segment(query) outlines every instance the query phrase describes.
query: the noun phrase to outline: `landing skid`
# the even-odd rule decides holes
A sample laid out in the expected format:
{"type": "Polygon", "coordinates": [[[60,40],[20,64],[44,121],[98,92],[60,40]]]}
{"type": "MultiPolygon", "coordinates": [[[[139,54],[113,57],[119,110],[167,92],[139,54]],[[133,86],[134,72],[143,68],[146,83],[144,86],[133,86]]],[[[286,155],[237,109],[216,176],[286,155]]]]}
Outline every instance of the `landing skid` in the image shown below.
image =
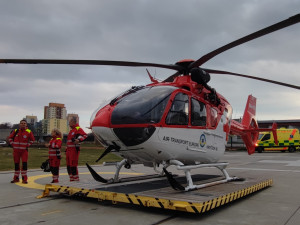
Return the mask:
{"type": "Polygon", "coordinates": [[[130,165],[125,158],[122,161],[115,163],[116,167],[116,171],[114,177],[108,180],[99,175],[93,168],[86,163],[87,166],[91,174],[96,181],[103,183],[109,183],[107,184],[124,182],[136,180],[141,180],[153,178],[161,177],[165,174],[172,188],[176,190],[185,191],[190,191],[207,187],[220,184],[225,183],[232,181],[241,181],[242,179],[235,177],[230,177],[225,169],[229,163],[223,162],[217,163],[203,164],[189,165],[185,165],[181,162],[177,160],[171,160],[164,164],[163,171],[159,172],[156,164],[154,164],[154,170],[160,174],[154,175],[148,175],[131,178],[124,178],[120,179],[119,176],[120,171],[123,166],[126,168],[130,168],[130,165]],[[202,184],[194,184],[190,171],[193,169],[203,168],[204,167],[214,167],[219,169],[223,174],[225,178],[221,180],[214,181],[202,184]],[[179,182],[175,180],[174,175],[168,172],[166,168],[171,165],[175,165],[178,170],[184,170],[187,182],[187,187],[182,186],[179,182]]]}
{"type": "Polygon", "coordinates": [[[116,171],[113,179],[108,180],[102,177],[86,163],[86,165],[88,168],[91,174],[96,181],[104,183],[114,183],[119,182],[119,175],[121,168],[125,165],[129,165],[128,168],[129,167],[130,169],[130,164],[126,161],[128,160],[124,159],[121,161],[116,163],[116,171]]]}
{"type": "Polygon", "coordinates": [[[230,177],[226,170],[224,169],[227,167],[228,163],[224,162],[218,163],[205,164],[191,165],[185,165],[181,162],[177,160],[170,160],[167,166],[174,165],[176,165],[178,170],[184,170],[188,185],[185,188],[174,179],[173,175],[168,172],[165,166],[163,169],[167,177],[169,182],[173,189],[178,190],[185,191],[189,191],[197,189],[205,188],[206,187],[220,184],[232,181],[239,181],[243,180],[237,177],[230,177]],[[215,167],[219,169],[223,174],[225,178],[225,179],[220,180],[202,184],[196,186],[193,182],[190,171],[193,169],[202,168],[204,167],[215,167]]]}
{"type": "MultiPolygon", "coordinates": [[[[139,180],[143,180],[147,179],[156,178],[164,176],[165,175],[161,172],[158,172],[156,168],[156,166],[154,166],[156,172],[160,174],[148,175],[140,176],[136,177],[120,178],[119,177],[120,171],[123,166],[128,169],[131,167],[129,163],[128,163],[126,159],[124,159],[120,162],[113,163],[116,167],[116,171],[114,177],[115,178],[107,179],[106,179],[99,175],[90,165],[86,163],[86,165],[94,179],[99,182],[104,183],[109,183],[107,184],[115,183],[126,182],[139,180]]],[[[109,163],[107,164],[112,164],[110,163],[109,163]]]]}

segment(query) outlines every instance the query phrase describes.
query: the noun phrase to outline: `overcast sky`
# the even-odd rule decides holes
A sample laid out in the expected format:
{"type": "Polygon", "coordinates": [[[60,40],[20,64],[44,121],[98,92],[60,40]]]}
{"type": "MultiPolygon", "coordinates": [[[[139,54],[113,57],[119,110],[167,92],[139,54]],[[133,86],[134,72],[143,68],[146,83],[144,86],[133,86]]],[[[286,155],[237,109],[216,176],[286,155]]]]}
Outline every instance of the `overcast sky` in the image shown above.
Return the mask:
{"type": "MultiPolygon", "coordinates": [[[[209,52],[241,37],[300,13],[300,0],[184,0],[71,0],[23,0],[0,1],[0,58],[84,59],[119,60],[171,64],[183,59],[197,59],[209,52]]],[[[81,127],[88,127],[91,114],[100,105],[132,86],[149,84],[150,81],[145,68],[137,68],[102,66],[54,65],[32,65],[0,64],[0,123],[8,122],[15,123],[27,115],[36,115],[39,120],[43,119],[43,107],[51,102],[64,103],[68,113],[79,113],[81,127]]],[[[204,68],[224,70],[300,85],[300,23],[289,27],[232,49],[215,57],[203,65],[204,68]]],[[[242,117],[248,94],[253,94],[257,99],[257,120],[300,119],[300,91],[268,83],[230,76],[213,75],[209,84],[226,97],[233,107],[233,118],[242,117]]],[[[148,68],[151,74],[161,80],[175,72],[171,70],[148,68]]]]}

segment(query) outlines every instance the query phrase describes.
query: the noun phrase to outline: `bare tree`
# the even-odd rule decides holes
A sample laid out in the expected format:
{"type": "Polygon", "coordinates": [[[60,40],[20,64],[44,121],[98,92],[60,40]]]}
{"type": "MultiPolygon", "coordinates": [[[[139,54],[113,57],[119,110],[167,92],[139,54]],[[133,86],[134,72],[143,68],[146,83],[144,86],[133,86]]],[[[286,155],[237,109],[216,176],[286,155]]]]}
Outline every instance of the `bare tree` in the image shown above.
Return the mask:
{"type": "Polygon", "coordinates": [[[12,124],[9,122],[5,122],[0,124],[0,129],[11,129],[12,128],[12,124]]]}

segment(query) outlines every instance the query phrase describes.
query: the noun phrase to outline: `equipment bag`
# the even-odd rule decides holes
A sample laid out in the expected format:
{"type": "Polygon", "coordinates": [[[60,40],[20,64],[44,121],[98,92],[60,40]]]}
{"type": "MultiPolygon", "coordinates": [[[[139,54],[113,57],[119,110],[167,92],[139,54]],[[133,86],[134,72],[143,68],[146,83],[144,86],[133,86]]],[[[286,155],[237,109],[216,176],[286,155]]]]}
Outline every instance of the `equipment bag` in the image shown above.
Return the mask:
{"type": "Polygon", "coordinates": [[[41,164],[41,169],[45,171],[43,172],[51,172],[50,167],[49,159],[48,159],[41,164]]]}

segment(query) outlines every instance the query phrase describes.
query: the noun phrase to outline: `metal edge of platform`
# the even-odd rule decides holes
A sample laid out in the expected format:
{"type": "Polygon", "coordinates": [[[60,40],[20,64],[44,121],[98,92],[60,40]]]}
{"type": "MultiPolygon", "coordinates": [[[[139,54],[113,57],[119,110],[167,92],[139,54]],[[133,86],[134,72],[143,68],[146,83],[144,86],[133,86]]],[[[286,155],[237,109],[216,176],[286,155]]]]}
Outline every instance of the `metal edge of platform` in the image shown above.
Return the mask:
{"type": "Polygon", "coordinates": [[[36,198],[41,198],[49,196],[51,191],[65,194],[69,196],[85,197],[90,198],[94,198],[100,201],[110,201],[114,204],[121,203],[125,203],[137,205],[145,207],[155,207],[157,208],[173,210],[199,214],[202,213],[207,212],[213,209],[224,205],[246,196],[263,189],[274,184],[272,179],[267,180],[263,181],[245,188],[223,195],[214,198],[207,201],[199,202],[182,201],[172,200],[161,198],[150,197],[141,195],[119,193],[113,192],[90,189],[79,188],[67,186],[62,186],[51,184],[46,184],[42,195],[41,195],[36,198]]]}

